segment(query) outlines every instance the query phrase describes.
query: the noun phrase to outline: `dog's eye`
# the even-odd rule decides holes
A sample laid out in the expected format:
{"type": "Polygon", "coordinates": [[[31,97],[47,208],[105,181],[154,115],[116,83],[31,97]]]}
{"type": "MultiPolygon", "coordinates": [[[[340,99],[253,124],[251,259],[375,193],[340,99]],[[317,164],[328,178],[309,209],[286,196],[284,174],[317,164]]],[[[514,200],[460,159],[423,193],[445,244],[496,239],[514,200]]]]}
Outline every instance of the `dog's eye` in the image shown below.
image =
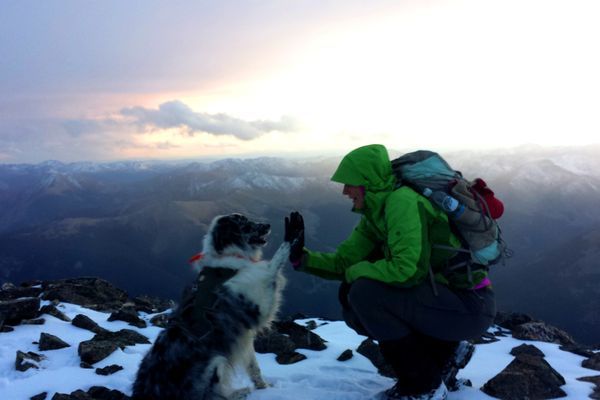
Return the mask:
{"type": "Polygon", "coordinates": [[[252,227],[249,225],[244,225],[242,228],[242,232],[245,233],[249,233],[253,231],[252,227]]]}

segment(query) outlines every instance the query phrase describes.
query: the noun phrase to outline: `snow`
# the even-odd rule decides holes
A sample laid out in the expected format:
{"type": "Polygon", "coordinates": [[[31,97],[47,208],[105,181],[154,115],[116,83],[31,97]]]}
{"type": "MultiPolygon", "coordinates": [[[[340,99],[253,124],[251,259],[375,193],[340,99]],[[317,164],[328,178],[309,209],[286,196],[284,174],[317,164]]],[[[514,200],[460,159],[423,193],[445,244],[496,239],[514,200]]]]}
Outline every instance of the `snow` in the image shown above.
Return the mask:
{"type": "MultiPolygon", "coordinates": [[[[45,325],[20,325],[12,332],[0,333],[0,400],[24,400],[43,392],[48,392],[47,399],[51,399],[55,392],[70,393],[78,389],[88,390],[92,386],[97,385],[119,390],[129,395],[138,365],[150,345],[137,345],[118,350],[107,358],[95,364],[95,369],[114,364],[122,365],[124,369],[112,375],[106,376],[97,375],[94,370],[79,368],[80,360],[77,354],[77,346],[80,341],[91,339],[95,334],[45,314],[45,325]],[[15,369],[16,350],[37,352],[47,358],[40,363],[40,369],[20,372],[15,369]],[[51,333],[72,345],[68,348],[49,351],[39,351],[36,343],[42,332],[51,333]]],[[[321,351],[297,350],[308,358],[292,365],[279,365],[275,360],[275,354],[256,354],[266,381],[271,385],[268,389],[253,391],[247,400],[322,400],[351,400],[372,399],[375,395],[393,384],[393,380],[377,374],[375,367],[364,357],[354,351],[365,338],[356,334],[342,322],[316,319],[296,320],[301,325],[313,320],[319,326],[313,331],[327,341],[327,349],[321,351]],[[337,361],[337,357],[346,349],[353,349],[354,355],[350,360],[343,362],[337,361]]],[[[482,385],[497,374],[513,360],[510,350],[524,342],[510,337],[501,337],[499,342],[479,345],[469,365],[459,373],[459,377],[471,379],[474,388],[464,388],[449,395],[448,400],[482,400],[491,398],[479,390],[482,385]]],[[[567,381],[562,387],[568,395],[567,399],[586,399],[592,391],[593,384],[577,381],[577,377],[597,375],[597,371],[581,368],[582,357],[559,350],[559,345],[539,342],[527,342],[534,345],[546,354],[546,359],[567,381]]],[[[139,329],[121,321],[107,322],[109,314],[95,311],[71,304],[62,303],[57,307],[70,318],[82,313],[93,319],[102,327],[115,331],[126,328],[138,331],[153,341],[161,330],[149,324],[147,328],[139,329]]],[[[236,386],[245,386],[250,380],[240,372],[236,377],[236,386]]],[[[141,317],[148,322],[152,316],[141,313],[141,317]]]]}

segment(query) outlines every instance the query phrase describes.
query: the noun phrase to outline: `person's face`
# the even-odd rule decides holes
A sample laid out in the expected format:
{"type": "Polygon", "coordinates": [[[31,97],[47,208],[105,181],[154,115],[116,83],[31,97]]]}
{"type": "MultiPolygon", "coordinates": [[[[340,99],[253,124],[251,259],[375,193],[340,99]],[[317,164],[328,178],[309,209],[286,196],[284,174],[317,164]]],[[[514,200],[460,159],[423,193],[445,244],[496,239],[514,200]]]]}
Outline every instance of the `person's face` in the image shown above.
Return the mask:
{"type": "Polygon", "coordinates": [[[353,205],[355,209],[364,209],[364,200],[365,196],[364,192],[364,188],[361,186],[344,185],[343,194],[349,197],[353,201],[353,205]]]}

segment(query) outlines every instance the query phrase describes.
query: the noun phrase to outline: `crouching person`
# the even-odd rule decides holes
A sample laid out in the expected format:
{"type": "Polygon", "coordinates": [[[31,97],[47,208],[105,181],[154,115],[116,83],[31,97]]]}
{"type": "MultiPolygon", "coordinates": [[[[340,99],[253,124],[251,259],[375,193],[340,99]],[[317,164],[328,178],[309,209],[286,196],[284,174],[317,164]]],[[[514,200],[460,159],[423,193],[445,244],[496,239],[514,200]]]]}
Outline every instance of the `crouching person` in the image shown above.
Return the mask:
{"type": "Polygon", "coordinates": [[[432,205],[426,198],[405,186],[397,187],[386,148],[381,145],[371,145],[356,149],[345,156],[331,179],[343,185],[343,193],[353,201],[353,211],[362,215],[358,225],[346,240],[342,242],[334,253],[315,252],[304,248],[304,223],[301,215],[294,211],[286,221],[286,231],[291,235],[302,234],[292,247],[290,259],[294,269],[327,278],[341,280],[339,296],[345,322],[359,333],[378,341],[382,355],[397,374],[397,383],[385,392],[386,399],[419,400],[444,400],[448,395],[447,385],[454,386],[456,371],[466,365],[474,347],[464,340],[478,337],[492,324],[495,313],[494,293],[485,270],[479,270],[467,279],[455,274],[451,282],[436,270],[459,257],[455,251],[433,248],[433,243],[450,248],[460,248],[460,240],[452,233],[446,214],[432,205]]]}

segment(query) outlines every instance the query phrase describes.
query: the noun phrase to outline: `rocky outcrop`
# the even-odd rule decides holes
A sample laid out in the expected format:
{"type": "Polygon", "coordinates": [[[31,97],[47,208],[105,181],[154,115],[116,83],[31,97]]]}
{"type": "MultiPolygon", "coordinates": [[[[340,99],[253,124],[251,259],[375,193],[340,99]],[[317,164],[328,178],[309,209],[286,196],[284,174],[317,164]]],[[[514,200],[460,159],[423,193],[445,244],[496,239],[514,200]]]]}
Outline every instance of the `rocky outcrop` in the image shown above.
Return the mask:
{"type": "Polygon", "coordinates": [[[136,311],[140,312],[144,312],[148,314],[161,313],[167,310],[175,307],[175,302],[171,300],[167,300],[149,296],[145,295],[134,297],[133,301],[133,305],[136,311]]]}
{"type": "Polygon", "coordinates": [[[574,339],[567,333],[555,327],[542,322],[529,322],[516,326],[513,330],[513,337],[517,339],[526,340],[534,340],[553,343],[557,343],[563,345],[571,345],[575,343],[574,339]]]}
{"type": "Polygon", "coordinates": [[[298,324],[291,320],[286,320],[282,321],[274,322],[275,329],[280,333],[288,335],[297,348],[300,348],[319,351],[323,350],[327,347],[323,339],[305,327],[298,324]]]}
{"type": "Polygon", "coordinates": [[[9,283],[4,283],[0,289],[0,301],[4,301],[13,300],[20,298],[31,297],[38,297],[43,290],[40,286],[35,287],[29,286],[25,284],[18,287],[13,284],[9,283]]]}
{"type": "Polygon", "coordinates": [[[33,319],[37,317],[40,306],[40,299],[36,297],[27,297],[25,298],[21,298],[10,300],[0,301],[0,319],[7,325],[16,325],[27,319],[33,319]]]}
{"type": "Polygon", "coordinates": [[[154,326],[161,327],[159,328],[164,328],[168,325],[169,317],[169,313],[165,313],[161,314],[158,314],[153,317],[150,319],[150,323],[154,326]]]}
{"type": "Polygon", "coordinates": [[[72,324],[78,328],[85,329],[91,331],[95,333],[107,332],[107,330],[101,327],[94,321],[90,318],[82,314],[79,314],[73,319],[72,324]]]}
{"type": "Polygon", "coordinates": [[[543,357],[526,354],[519,354],[507,367],[483,386],[482,391],[489,395],[500,399],[513,400],[547,399],[565,397],[566,393],[559,387],[565,384],[564,378],[545,361],[543,357]]]}
{"type": "Polygon", "coordinates": [[[521,354],[526,354],[531,356],[540,357],[545,357],[544,353],[536,347],[532,345],[526,344],[522,344],[522,345],[515,347],[511,350],[510,354],[514,356],[517,356],[521,354]]]}
{"type": "Polygon", "coordinates": [[[43,283],[43,293],[42,298],[45,300],[56,300],[76,304],[99,311],[109,312],[119,310],[128,299],[127,293],[108,282],[102,279],[91,277],[52,281],[43,283]]]}
{"type": "Polygon", "coordinates": [[[97,368],[95,371],[96,374],[106,376],[111,375],[115,373],[124,369],[122,366],[116,364],[112,364],[103,368],[97,368]]]}
{"type": "Polygon", "coordinates": [[[295,350],[298,348],[307,348],[312,345],[313,350],[322,350],[326,347],[323,340],[317,335],[303,327],[294,323],[295,327],[287,322],[282,325],[275,323],[272,330],[259,334],[254,342],[255,351],[259,353],[272,353],[276,354],[276,362],[283,365],[292,364],[303,360],[307,357],[295,350]]]}
{"type": "Polygon", "coordinates": [[[131,307],[122,307],[122,308],[114,312],[109,316],[108,321],[113,321],[118,320],[126,322],[130,325],[140,328],[146,328],[147,325],[145,321],[140,318],[135,308],[131,307]]]}
{"type": "Polygon", "coordinates": [[[533,322],[539,322],[528,314],[509,312],[497,312],[494,323],[499,326],[512,331],[518,326],[526,323],[533,322]]]}
{"type": "Polygon", "coordinates": [[[125,347],[137,344],[150,344],[148,338],[132,330],[124,329],[117,332],[106,331],[98,333],[90,340],[81,342],[78,348],[78,353],[82,362],[89,364],[93,364],[104,359],[114,352],[118,348],[124,349],[125,347]]]}
{"type": "Polygon", "coordinates": [[[596,353],[589,358],[583,361],[582,362],[582,367],[587,368],[595,370],[600,371],[600,353],[596,353]]]}
{"type": "Polygon", "coordinates": [[[66,322],[71,322],[71,319],[55,307],[54,305],[50,304],[51,305],[46,305],[42,307],[39,311],[39,315],[47,314],[66,322]]]}
{"type": "Polygon", "coordinates": [[[129,400],[130,397],[117,390],[107,388],[98,386],[95,386],[90,388],[87,392],[80,390],[75,391],[69,394],[65,394],[57,393],[53,396],[51,400],[129,400]]]}

